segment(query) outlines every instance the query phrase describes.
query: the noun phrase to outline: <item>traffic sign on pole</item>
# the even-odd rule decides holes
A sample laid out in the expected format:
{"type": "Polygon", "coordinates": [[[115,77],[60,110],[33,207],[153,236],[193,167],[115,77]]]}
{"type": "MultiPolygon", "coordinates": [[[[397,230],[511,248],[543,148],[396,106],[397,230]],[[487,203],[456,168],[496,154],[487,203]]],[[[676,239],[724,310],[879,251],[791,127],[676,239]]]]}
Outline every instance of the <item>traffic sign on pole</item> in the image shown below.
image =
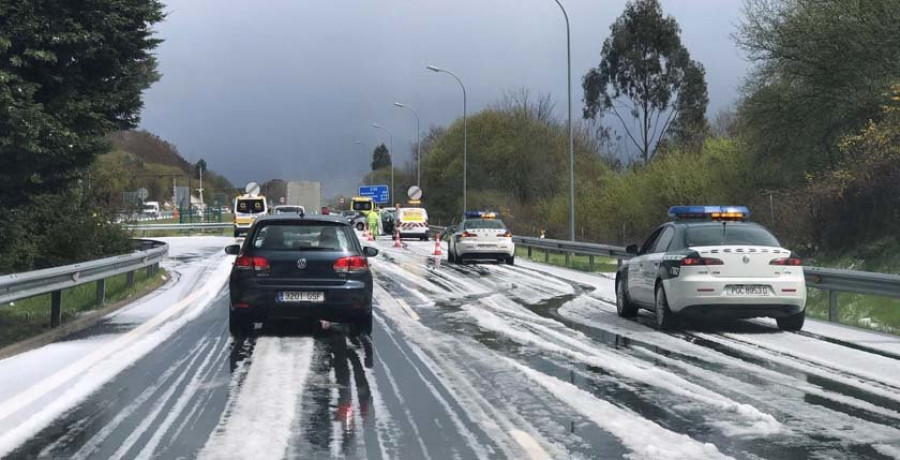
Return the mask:
{"type": "Polygon", "coordinates": [[[380,204],[389,203],[390,199],[389,188],[387,185],[373,185],[369,186],[359,186],[359,196],[372,198],[376,203],[380,204]]]}

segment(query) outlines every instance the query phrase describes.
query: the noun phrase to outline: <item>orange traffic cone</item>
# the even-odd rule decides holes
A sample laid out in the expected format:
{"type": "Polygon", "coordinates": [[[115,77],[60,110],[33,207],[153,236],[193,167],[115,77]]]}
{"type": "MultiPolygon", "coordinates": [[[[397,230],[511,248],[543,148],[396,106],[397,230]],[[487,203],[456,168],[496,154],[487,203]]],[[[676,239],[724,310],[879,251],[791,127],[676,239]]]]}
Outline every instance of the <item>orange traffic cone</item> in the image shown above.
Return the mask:
{"type": "Polygon", "coordinates": [[[433,255],[436,256],[442,256],[442,252],[441,247],[439,236],[436,236],[435,241],[435,247],[433,255]]]}
{"type": "Polygon", "coordinates": [[[400,236],[399,232],[395,232],[394,244],[394,248],[401,248],[403,247],[400,240],[400,236]]]}

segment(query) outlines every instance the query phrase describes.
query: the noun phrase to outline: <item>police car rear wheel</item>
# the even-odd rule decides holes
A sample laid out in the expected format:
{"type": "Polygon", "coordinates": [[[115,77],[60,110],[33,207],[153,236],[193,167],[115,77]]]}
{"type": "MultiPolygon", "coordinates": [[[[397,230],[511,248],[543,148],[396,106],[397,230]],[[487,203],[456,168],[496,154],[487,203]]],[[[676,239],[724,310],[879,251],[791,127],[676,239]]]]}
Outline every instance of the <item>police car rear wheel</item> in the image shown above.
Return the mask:
{"type": "Polygon", "coordinates": [[[797,314],[781,318],[776,318],[777,326],[778,324],[779,329],[787,331],[797,331],[801,330],[804,324],[805,320],[805,311],[797,314]]]}
{"type": "Polygon", "coordinates": [[[669,308],[665,292],[663,287],[660,284],[656,289],[656,293],[655,312],[658,326],[662,330],[669,330],[675,327],[676,320],[675,315],[669,308]]]}
{"type": "Polygon", "coordinates": [[[628,299],[625,287],[626,282],[623,280],[617,283],[616,292],[616,298],[617,312],[620,317],[627,318],[632,318],[636,316],[638,312],[638,308],[628,299]]]}

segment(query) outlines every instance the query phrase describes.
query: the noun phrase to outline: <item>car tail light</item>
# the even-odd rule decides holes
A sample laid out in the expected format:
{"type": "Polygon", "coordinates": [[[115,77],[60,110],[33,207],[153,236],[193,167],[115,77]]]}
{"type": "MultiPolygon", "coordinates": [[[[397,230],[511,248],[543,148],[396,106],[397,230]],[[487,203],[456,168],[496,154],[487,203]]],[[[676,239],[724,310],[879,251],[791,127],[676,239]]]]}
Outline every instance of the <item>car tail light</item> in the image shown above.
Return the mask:
{"type": "Polygon", "coordinates": [[[720,265],[724,265],[724,262],[722,260],[714,258],[696,257],[686,257],[680,260],[680,266],[701,266],[720,265]]]}
{"type": "Polygon", "coordinates": [[[234,268],[238,270],[251,270],[256,273],[257,276],[269,276],[270,264],[266,258],[257,256],[249,256],[241,255],[234,261],[234,268]]]}
{"type": "Polygon", "coordinates": [[[769,264],[779,266],[801,266],[803,261],[799,258],[795,257],[789,257],[787,258],[780,258],[772,259],[769,264]]]}
{"type": "Polygon", "coordinates": [[[512,237],[512,236],[511,232],[507,232],[499,234],[496,236],[501,237],[508,238],[512,237]]]}
{"type": "Polygon", "coordinates": [[[472,233],[467,231],[466,231],[461,234],[461,237],[466,238],[470,238],[477,237],[477,234],[472,233]]]}
{"type": "Polygon", "coordinates": [[[367,259],[361,256],[352,256],[350,257],[344,257],[339,259],[334,263],[333,268],[337,273],[358,273],[368,271],[369,267],[367,259]]]}

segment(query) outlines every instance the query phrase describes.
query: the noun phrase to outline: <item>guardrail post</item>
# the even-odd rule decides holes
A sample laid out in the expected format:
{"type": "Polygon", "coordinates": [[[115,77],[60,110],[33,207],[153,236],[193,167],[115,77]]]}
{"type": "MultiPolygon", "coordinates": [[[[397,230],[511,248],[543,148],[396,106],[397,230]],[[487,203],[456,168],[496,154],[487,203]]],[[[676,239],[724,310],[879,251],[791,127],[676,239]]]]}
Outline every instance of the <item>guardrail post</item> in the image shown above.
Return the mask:
{"type": "Polygon", "coordinates": [[[61,290],[51,292],[51,327],[55,328],[59,326],[61,321],[61,290]]]}
{"type": "Polygon", "coordinates": [[[565,255],[565,266],[567,267],[571,267],[572,257],[572,253],[568,252],[566,252],[565,255]]]}
{"type": "Polygon", "coordinates": [[[105,279],[99,279],[96,284],[96,304],[99,306],[103,306],[105,303],[105,279]]]}
{"type": "Polygon", "coordinates": [[[589,255],[589,271],[593,272],[594,270],[595,272],[595,259],[593,255],[589,255]]]}
{"type": "Polygon", "coordinates": [[[533,247],[529,246],[527,248],[527,255],[530,260],[532,257],[532,248],[533,247]]]}
{"type": "Polygon", "coordinates": [[[834,290],[828,290],[829,300],[829,322],[838,322],[838,292],[834,290]]]}
{"type": "Polygon", "coordinates": [[[545,249],[544,252],[544,261],[545,263],[549,263],[549,257],[550,253],[549,249],[545,249]]]}
{"type": "Polygon", "coordinates": [[[128,288],[130,288],[134,286],[135,282],[135,271],[130,271],[126,273],[126,284],[128,288]]]}

